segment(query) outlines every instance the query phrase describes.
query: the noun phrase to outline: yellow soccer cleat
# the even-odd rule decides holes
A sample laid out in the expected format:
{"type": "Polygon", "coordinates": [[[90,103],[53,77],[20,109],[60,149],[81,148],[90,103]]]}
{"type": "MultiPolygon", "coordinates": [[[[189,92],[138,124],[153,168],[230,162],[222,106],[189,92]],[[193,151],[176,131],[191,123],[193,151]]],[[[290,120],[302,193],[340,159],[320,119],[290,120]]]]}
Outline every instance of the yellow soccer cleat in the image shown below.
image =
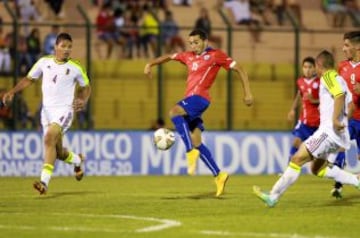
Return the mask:
{"type": "Polygon", "coordinates": [[[82,169],[84,163],[85,157],[81,154],[79,154],[79,156],[81,160],[81,162],[79,166],[75,166],[74,169],[75,177],[77,181],[83,180],[82,179],[84,175],[84,172],[83,167],[82,169]]]}
{"type": "Polygon", "coordinates": [[[229,175],[228,174],[224,172],[220,172],[215,178],[215,182],[217,189],[216,193],[216,197],[222,196],[221,195],[224,193],[224,189],[227,181],[229,177],[229,175]]]}
{"type": "Polygon", "coordinates": [[[195,173],[197,163],[196,163],[198,159],[200,154],[199,150],[194,148],[195,149],[193,149],[186,153],[187,161],[188,168],[187,171],[189,175],[194,175],[195,173]]]}

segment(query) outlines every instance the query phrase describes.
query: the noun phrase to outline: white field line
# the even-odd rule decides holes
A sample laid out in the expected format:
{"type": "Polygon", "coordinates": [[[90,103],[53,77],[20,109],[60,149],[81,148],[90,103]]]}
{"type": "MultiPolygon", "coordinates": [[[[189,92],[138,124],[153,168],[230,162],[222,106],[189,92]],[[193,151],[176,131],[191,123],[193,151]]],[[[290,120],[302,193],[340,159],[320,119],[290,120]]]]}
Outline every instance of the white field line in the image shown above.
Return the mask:
{"type": "Polygon", "coordinates": [[[244,236],[249,237],[263,237],[270,238],[268,237],[275,238],[347,238],[345,237],[325,236],[319,235],[310,236],[298,234],[294,233],[295,234],[277,233],[270,233],[250,232],[236,232],[220,231],[202,230],[204,231],[200,231],[200,234],[216,236],[236,236],[240,237],[244,236]]]}
{"type": "MultiPolygon", "coordinates": [[[[83,214],[61,213],[51,213],[48,215],[71,216],[84,217],[107,218],[126,219],[155,222],[159,224],[138,229],[134,231],[139,233],[148,232],[152,232],[167,229],[174,227],[181,226],[181,222],[173,220],[167,219],[161,219],[153,217],[144,217],[129,215],[105,214],[83,214]]],[[[102,232],[107,232],[111,233],[116,232],[120,232],[119,230],[113,229],[98,228],[78,227],[53,226],[43,227],[43,228],[51,230],[66,231],[80,231],[97,232],[101,231],[102,232]]],[[[0,224],[0,229],[16,229],[27,230],[38,229],[37,227],[31,226],[6,226],[0,224]]],[[[15,214],[28,215],[25,213],[17,213],[15,214]]]]}

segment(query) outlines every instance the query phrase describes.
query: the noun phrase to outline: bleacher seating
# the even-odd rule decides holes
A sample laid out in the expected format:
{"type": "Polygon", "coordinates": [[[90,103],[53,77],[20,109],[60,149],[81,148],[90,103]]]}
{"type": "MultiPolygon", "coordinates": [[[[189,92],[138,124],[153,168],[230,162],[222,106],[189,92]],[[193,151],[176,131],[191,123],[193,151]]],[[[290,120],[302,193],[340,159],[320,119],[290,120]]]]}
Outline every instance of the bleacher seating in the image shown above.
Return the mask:
{"type": "MultiPolygon", "coordinates": [[[[255,44],[251,42],[249,32],[243,27],[237,27],[233,33],[232,44],[232,57],[236,60],[247,70],[255,100],[253,107],[247,108],[242,101],[242,90],[239,81],[233,76],[233,127],[238,130],[245,129],[251,130],[272,129],[289,130],[293,125],[285,120],[294,96],[294,46],[295,39],[291,28],[288,24],[282,28],[274,25],[268,26],[268,30],[263,32],[261,42],[255,44]]],[[[96,129],[147,129],[152,121],[157,117],[157,98],[158,86],[156,80],[156,68],[154,68],[154,80],[149,80],[142,74],[146,59],[118,59],[115,53],[110,60],[101,60],[95,51],[96,38],[93,30],[92,35],[92,84],[93,88],[92,105],[96,129]]],[[[299,1],[303,10],[304,24],[306,28],[302,30],[300,40],[300,59],[309,55],[314,56],[322,49],[328,49],[333,51],[338,59],[342,59],[341,48],[343,31],[332,31],[320,9],[320,4],[315,4],[309,0],[299,1]]],[[[214,31],[224,39],[223,50],[227,50],[227,34],[224,23],[215,8],[216,0],[195,1],[192,7],[177,6],[169,5],[176,20],[182,27],[181,34],[186,38],[198,15],[200,6],[206,6],[209,11],[214,31]]],[[[177,63],[169,63],[163,66],[164,79],[163,83],[164,91],[163,109],[167,125],[172,125],[166,113],[177,101],[182,98],[185,87],[186,73],[185,67],[177,63]]],[[[212,91],[213,103],[204,116],[207,129],[226,129],[227,113],[226,115],[227,101],[226,71],[221,70],[212,91]]],[[[73,56],[84,62],[86,49],[85,45],[85,29],[74,27],[65,27],[73,35],[75,40],[73,56]]],[[[65,1],[66,17],[63,22],[84,22],[75,7],[77,1],[65,1]]],[[[36,111],[40,98],[40,86],[25,91],[25,96],[28,100],[31,111],[36,111]]],[[[83,6],[94,23],[98,9],[90,5],[89,1],[84,1],[83,6]]],[[[11,78],[1,79],[0,86],[7,88],[11,86],[11,78]]],[[[6,22],[9,18],[1,7],[0,12],[6,22]]]]}

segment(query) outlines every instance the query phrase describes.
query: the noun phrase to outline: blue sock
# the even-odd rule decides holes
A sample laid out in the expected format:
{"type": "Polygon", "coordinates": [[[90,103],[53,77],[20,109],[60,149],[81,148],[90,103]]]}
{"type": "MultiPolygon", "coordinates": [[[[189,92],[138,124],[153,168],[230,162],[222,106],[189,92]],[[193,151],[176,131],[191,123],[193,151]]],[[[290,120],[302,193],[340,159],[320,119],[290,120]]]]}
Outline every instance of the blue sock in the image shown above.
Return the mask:
{"type": "Polygon", "coordinates": [[[298,148],[294,146],[292,146],[290,150],[290,152],[289,161],[290,161],[293,155],[297,152],[298,148]]]}
{"type": "Polygon", "coordinates": [[[200,151],[200,158],[210,170],[212,172],[213,176],[217,176],[219,174],[220,170],[216,163],[207,147],[203,144],[196,148],[200,151]]]}
{"type": "Polygon", "coordinates": [[[339,152],[335,160],[334,165],[338,166],[340,168],[344,168],[345,166],[345,152],[339,152]]]}
{"type": "Polygon", "coordinates": [[[174,116],[176,117],[172,117],[171,119],[177,131],[180,135],[185,145],[186,149],[187,152],[193,149],[192,142],[190,135],[190,130],[188,125],[183,116],[174,116]]]}

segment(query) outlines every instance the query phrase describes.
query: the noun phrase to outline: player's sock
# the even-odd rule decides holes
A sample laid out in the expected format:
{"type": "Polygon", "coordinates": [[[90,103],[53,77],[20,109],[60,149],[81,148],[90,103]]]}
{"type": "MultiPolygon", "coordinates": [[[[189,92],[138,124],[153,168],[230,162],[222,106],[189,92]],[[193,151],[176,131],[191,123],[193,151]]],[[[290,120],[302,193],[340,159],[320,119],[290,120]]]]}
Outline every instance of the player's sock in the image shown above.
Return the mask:
{"type": "Polygon", "coordinates": [[[210,170],[212,172],[213,176],[217,176],[219,174],[220,170],[216,163],[207,147],[203,144],[196,148],[200,151],[200,157],[201,159],[210,170]]]}
{"type": "Polygon", "coordinates": [[[81,159],[78,154],[72,153],[74,152],[69,151],[68,156],[64,161],[69,164],[74,164],[76,166],[80,166],[82,160],[81,159]]]}
{"type": "Polygon", "coordinates": [[[185,146],[187,152],[191,150],[193,148],[191,139],[190,134],[190,130],[188,125],[183,116],[174,116],[176,117],[172,117],[171,119],[175,126],[177,131],[181,137],[185,145],[185,146]]]}
{"type": "MultiPolygon", "coordinates": [[[[345,152],[343,151],[338,153],[337,154],[334,164],[335,165],[342,169],[345,167],[345,152]]],[[[339,181],[335,181],[334,188],[337,189],[341,189],[342,187],[342,183],[338,182],[339,181]]]]}
{"type": "Polygon", "coordinates": [[[338,152],[338,153],[335,160],[334,165],[335,165],[342,169],[343,168],[345,167],[345,152],[338,152]]]}
{"type": "Polygon", "coordinates": [[[54,166],[50,164],[46,163],[44,163],[43,166],[41,174],[40,181],[46,185],[48,188],[48,185],[50,181],[54,168],[54,166]]]}
{"type": "Polygon", "coordinates": [[[301,167],[297,165],[290,161],[289,165],[282,175],[275,184],[272,189],[270,193],[270,198],[273,200],[278,200],[279,198],[286,190],[289,187],[297,180],[300,175],[301,171],[301,167]]]}
{"type": "Polygon", "coordinates": [[[359,181],[356,175],[353,174],[343,170],[336,166],[333,166],[331,167],[328,166],[319,171],[318,176],[321,177],[331,178],[343,184],[348,184],[352,185],[357,186],[359,185],[359,181]]]}

